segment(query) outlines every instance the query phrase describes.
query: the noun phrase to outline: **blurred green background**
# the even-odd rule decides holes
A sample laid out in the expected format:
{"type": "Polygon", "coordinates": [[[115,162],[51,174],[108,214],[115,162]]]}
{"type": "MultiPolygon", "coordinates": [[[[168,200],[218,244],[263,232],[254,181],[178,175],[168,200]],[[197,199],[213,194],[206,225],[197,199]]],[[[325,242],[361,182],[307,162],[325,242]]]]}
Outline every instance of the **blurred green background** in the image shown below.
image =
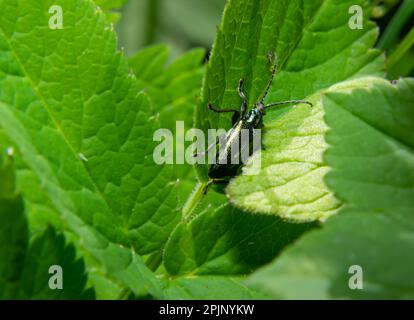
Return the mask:
{"type": "Polygon", "coordinates": [[[125,6],[121,10],[122,15],[120,20],[117,25],[117,30],[119,37],[120,44],[124,47],[127,55],[133,55],[139,48],[156,43],[166,43],[171,46],[173,57],[189,49],[195,47],[202,47],[209,49],[214,40],[217,27],[220,23],[221,17],[225,4],[226,0],[129,0],[125,6]]]}
{"type": "MultiPolygon", "coordinates": [[[[191,48],[202,47],[209,51],[213,42],[217,28],[219,24],[226,0],[111,0],[126,3],[118,12],[121,14],[116,24],[116,29],[119,36],[119,43],[127,55],[131,56],[143,47],[158,43],[166,43],[171,47],[172,59],[191,48]]],[[[378,25],[380,29],[380,36],[377,47],[387,52],[388,59],[388,76],[393,79],[403,76],[414,76],[414,0],[370,0],[373,5],[372,18],[378,25]]]]}

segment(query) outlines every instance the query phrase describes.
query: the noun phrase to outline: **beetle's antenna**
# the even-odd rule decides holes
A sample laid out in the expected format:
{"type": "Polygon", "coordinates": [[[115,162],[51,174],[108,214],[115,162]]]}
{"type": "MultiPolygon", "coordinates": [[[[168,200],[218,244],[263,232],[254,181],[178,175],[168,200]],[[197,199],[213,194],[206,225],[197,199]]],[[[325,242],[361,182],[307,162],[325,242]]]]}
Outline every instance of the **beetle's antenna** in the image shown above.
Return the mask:
{"type": "Polygon", "coordinates": [[[304,103],[310,105],[312,108],[313,106],[314,105],[310,102],[305,100],[286,100],[288,101],[284,101],[271,103],[265,106],[265,109],[267,109],[271,107],[280,105],[289,104],[295,104],[304,103]]]}
{"type": "MultiPolygon", "coordinates": [[[[263,104],[264,100],[268,93],[273,82],[277,67],[278,63],[278,59],[276,51],[274,53],[274,61],[272,69],[271,77],[266,89],[265,92],[259,102],[263,104]]],[[[272,55],[270,51],[268,54],[269,60],[271,60],[272,55]]]]}

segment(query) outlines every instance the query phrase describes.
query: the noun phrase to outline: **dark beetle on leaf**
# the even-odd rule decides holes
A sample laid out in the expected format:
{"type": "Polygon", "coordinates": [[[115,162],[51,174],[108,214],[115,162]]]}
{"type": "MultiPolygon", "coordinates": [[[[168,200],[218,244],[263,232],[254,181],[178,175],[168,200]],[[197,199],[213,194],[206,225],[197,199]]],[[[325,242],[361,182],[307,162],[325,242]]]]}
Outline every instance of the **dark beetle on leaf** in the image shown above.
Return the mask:
{"type": "MultiPolygon", "coordinates": [[[[266,110],[272,107],[282,105],[304,103],[312,106],[312,103],[304,100],[290,100],[270,103],[265,105],[264,101],[269,91],[273,81],[277,67],[277,54],[274,52],[274,60],[270,80],[263,95],[254,105],[252,109],[248,111],[248,103],[245,95],[243,91],[244,78],[240,79],[238,87],[238,93],[243,102],[239,110],[233,109],[221,109],[215,108],[210,102],[208,105],[209,110],[219,113],[233,113],[232,122],[232,128],[226,132],[223,136],[219,138],[217,142],[209,146],[204,154],[216,146],[216,159],[215,163],[210,165],[208,173],[210,180],[207,184],[205,192],[210,184],[215,183],[228,183],[229,179],[239,174],[242,163],[240,160],[242,152],[248,150],[250,156],[254,152],[253,147],[253,138],[257,131],[263,127],[263,117],[266,113],[266,110]],[[249,139],[241,139],[243,129],[247,130],[249,139]]],[[[268,53],[268,58],[271,64],[272,54],[268,53]]]]}

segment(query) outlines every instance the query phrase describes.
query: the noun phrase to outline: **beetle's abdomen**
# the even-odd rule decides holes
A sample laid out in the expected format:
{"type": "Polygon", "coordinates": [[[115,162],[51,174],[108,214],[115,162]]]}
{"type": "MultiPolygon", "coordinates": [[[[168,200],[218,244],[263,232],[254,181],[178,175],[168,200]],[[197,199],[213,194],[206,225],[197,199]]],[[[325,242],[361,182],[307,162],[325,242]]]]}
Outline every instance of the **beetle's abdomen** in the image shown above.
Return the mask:
{"type": "MultiPolygon", "coordinates": [[[[215,179],[228,177],[232,177],[238,175],[240,168],[254,152],[254,137],[255,131],[253,127],[246,126],[244,122],[240,122],[230,129],[217,147],[216,154],[215,163],[210,165],[209,172],[209,177],[215,179]]],[[[259,140],[259,148],[261,145],[261,140],[259,140]]]]}
{"type": "Polygon", "coordinates": [[[210,178],[217,179],[228,177],[233,177],[237,175],[241,166],[241,164],[235,165],[213,164],[212,164],[209,169],[209,173],[208,174],[210,178]]]}

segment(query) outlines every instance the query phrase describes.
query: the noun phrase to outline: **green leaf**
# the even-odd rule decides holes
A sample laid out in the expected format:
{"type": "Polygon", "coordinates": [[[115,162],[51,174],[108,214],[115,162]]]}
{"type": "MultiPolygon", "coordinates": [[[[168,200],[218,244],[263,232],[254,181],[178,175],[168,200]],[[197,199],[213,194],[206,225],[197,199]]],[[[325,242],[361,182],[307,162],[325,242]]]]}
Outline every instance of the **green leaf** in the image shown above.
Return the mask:
{"type": "Polygon", "coordinates": [[[161,298],[162,294],[158,281],[135,252],[148,253],[160,250],[179,219],[172,169],[154,166],[152,159],[154,144],[152,137],[153,131],[159,126],[146,95],[139,92],[140,86],[130,70],[124,57],[117,51],[115,34],[106,26],[105,17],[88,1],[62,1],[64,17],[64,30],[51,30],[46,27],[49,16],[47,8],[55,3],[45,0],[35,3],[28,1],[0,1],[1,16],[0,23],[0,124],[18,150],[16,155],[20,157],[38,180],[25,183],[28,192],[36,194],[30,198],[49,199],[53,211],[58,212],[62,220],[62,227],[75,233],[86,251],[96,260],[101,273],[110,273],[110,277],[139,296],[150,293],[161,298]]]}
{"type": "MultiPolygon", "coordinates": [[[[312,227],[312,225],[302,224],[292,224],[281,221],[278,217],[252,215],[241,211],[228,205],[223,205],[216,209],[213,205],[199,214],[189,222],[182,222],[173,232],[166,246],[164,253],[164,265],[168,272],[173,275],[181,274],[214,275],[237,274],[245,274],[268,262],[273,258],[286,246],[312,227]]],[[[210,196],[206,201],[211,204],[211,201],[223,201],[223,196],[214,195],[221,200],[214,199],[210,196]]]]}
{"type": "Polygon", "coordinates": [[[26,194],[23,200],[28,221],[29,229],[29,234],[33,235],[44,230],[45,226],[49,225],[53,226],[56,230],[64,230],[63,222],[60,216],[55,209],[47,194],[43,192],[39,179],[22,160],[19,151],[15,145],[5,133],[3,129],[0,126],[0,152],[10,151],[13,161],[15,170],[17,190],[21,190],[26,194]]]}
{"type": "Polygon", "coordinates": [[[328,185],[347,206],[338,215],[328,220],[323,229],[311,232],[282,254],[280,258],[252,275],[248,282],[253,286],[277,298],[321,299],[344,298],[367,299],[412,299],[414,295],[414,280],[412,273],[414,262],[411,253],[414,249],[414,135],[412,131],[414,123],[414,81],[410,79],[400,81],[396,86],[380,79],[366,79],[364,87],[354,81],[337,86],[327,93],[324,102],[327,123],[331,129],[327,135],[327,142],[331,145],[326,154],[326,161],[333,169],[326,177],[328,185]],[[348,271],[352,265],[359,265],[363,271],[363,290],[351,290],[348,284],[351,275],[348,271]]]}
{"type": "Polygon", "coordinates": [[[55,229],[64,232],[66,237],[75,245],[77,250],[83,257],[88,271],[88,279],[95,289],[97,299],[116,299],[119,295],[122,289],[102,267],[102,263],[98,262],[86,249],[78,244],[83,242],[72,233],[68,232],[68,228],[61,217],[56,211],[53,204],[45,193],[41,191],[42,187],[36,175],[22,162],[18,151],[13,144],[4,134],[0,128],[0,150],[10,149],[14,151],[13,160],[16,170],[16,184],[19,190],[23,190],[25,194],[24,201],[25,212],[27,216],[30,235],[36,235],[41,234],[44,230],[45,226],[53,225],[55,229]]]}
{"type": "MultiPolygon", "coordinates": [[[[77,215],[86,223],[95,228],[113,242],[134,246],[139,253],[148,253],[158,250],[163,244],[179,219],[179,212],[175,210],[176,198],[171,168],[161,168],[153,165],[152,152],[155,144],[152,140],[152,133],[158,125],[152,114],[151,108],[145,95],[138,93],[138,83],[130,74],[125,60],[116,50],[115,35],[105,26],[104,17],[87,1],[65,3],[64,16],[65,25],[63,30],[52,30],[41,27],[48,16],[47,10],[39,10],[32,2],[9,2],[1,1],[0,6],[3,14],[0,20],[0,34],[1,52],[0,79],[2,88],[1,125],[20,150],[24,160],[37,175],[52,201],[59,212],[68,211],[77,215]],[[10,22],[17,13],[26,17],[15,24],[10,22]],[[68,42],[77,55],[76,61],[67,51],[68,42]],[[25,57],[36,53],[36,58],[29,61],[25,57]],[[54,65],[72,65],[73,67],[55,68],[54,65]],[[73,19],[72,15],[79,15],[85,19],[73,19]],[[17,35],[13,30],[20,30],[17,35]]],[[[42,6],[47,7],[52,2],[44,0],[42,6]]]]}
{"type": "Polygon", "coordinates": [[[0,218],[2,222],[0,225],[0,299],[6,299],[9,297],[18,297],[20,293],[19,285],[24,267],[24,260],[28,244],[28,236],[27,225],[24,213],[23,201],[20,195],[16,194],[15,190],[13,173],[10,163],[3,164],[0,157],[0,218]]]}
{"type": "Polygon", "coordinates": [[[274,299],[405,299],[413,299],[414,285],[412,274],[414,263],[411,254],[414,248],[413,218],[412,211],[392,210],[381,213],[355,209],[356,210],[344,210],[338,215],[328,220],[322,230],[310,233],[288,250],[276,261],[260,270],[249,279],[248,284],[260,291],[267,293],[274,299]],[[362,266],[363,274],[363,290],[351,290],[348,284],[352,275],[348,269],[354,265],[362,266]]]}
{"type": "Polygon", "coordinates": [[[79,239],[79,245],[81,250],[91,256],[92,260],[87,260],[92,268],[98,268],[99,273],[106,279],[100,277],[100,281],[105,280],[105,282],[114,282],[108,284],[112,285],[117,284],[122,288],[132,292],[137,296],[145,296],[149,294],[158,298],[162,298],[163,294],[160,282],[151,271],[146,266],[142,258],[133,249],[109,241],[93,228],[87,225],[74,215],[69,215],[64,217],[68,224],[79,239]]]}
{"type": "Polygon", "coordinates": [[[15,192],[13,171],[10,160],[0,166],[0,218],[2,222],[0,226],[0,299],[89,299],[94,298],[94,291],[85,289],[87,278],[85,274],[84,262],[76,257],[75,249],[72,244],[65,244],[65,238],[57,233],[51,228],[38,235],[29,243],[28,229],[22,197],[15,192]],[[63,290],[52,290],[49,286],[49,279],[53,276],[49,272],[49,268],[55,265],[61,266],[63,273],[63,290]]]}
{"type": "Polygon", "coordinates": [[[91,281],[96,288],[98,285],[97,298],[117,298],[123,288],[128,288],[137,296],[144,296],[148,294],[158,297],[163,297],[161,286],[139,256],[132,250],[110,242],[92,227],[89,226],[76,216],[67,212],[57,216],[55,208],[42,191],[42,186],[35,175],[23,164],[18,161],[20,157],[18,151],[14,158],[21,166],[17,173],[18,186],[26,192],[25,203],[28,208],[28,213],[32,235],[41,231],[44,226],[52,222],[59,230],[64,231],[75,243],[78,251],[82,254],[86,262],[91,281]]]}
{"type": "Polygon", "coordinates": [[[103,9],[107,10],[112,9],[117,9],[123,6],[124,5],[129,1],[127,0],[94,0],[94,1],[97,5],[103,9]]]}
{"type": "Polygon", "coordinates": [[[255,156],[261,157],[261,167],[259,173],[253,175],[248,165],[242,175],[231,181],[227,190],[231,202],[240,208],[258,213],[276,215],[295,221],[323,220],[335,213],[341,204],[325,184],[323,180],[329,168],[323,160],[322,156],[327,147],[324,138],[327,128],[323,118],[324,114],[318,101],[318,93],[338,82],[367,75],[383,75],[384,63],[378,51],[370,49],[376,41],[377,31],[365,14],[363,30],[351,30],[347,24],[351,16],[347,10],[353,5],[362,5],[365,13],[369,12],[365,1],[344,1],[332,0],[305,2],[300,0],[290,1],[230,1],[225,11],[224,20],[219,32],[208,69],[203,94],[203,103],[198,110],[199,126],[203,128],[214,127],[228,127],[230,123],[229,116],[218,116],[205,107],[209,101],[219,107],[238,107],[241,101],[236,92],[238,79],[246,78],[245,91],[251,106],[262,96],[270,77],[270,64],[267,58],[267,52],[277,52],[279,59],[278,72],[266,101],[271,102],[293,99],[308,99],[316,105],[312,108],[306,105],[291,106],[269,111],[264,120],[265,127],[262,133],[265,150],[255,156]]]}
{"type": "Polygon", "coordinates": [[[165,289],[166,299],[170,299],[201,300],[201,299],[208,300],[226,300],[230,299],[239,300],[262,299],[267,299],[266,295],[258,293],[242,283],[240,278],[233,278],[213,276],[207,276],[205,277],[200,277],[180,278],[170,281],[165,289]]]}
{"type": "Polygon", "coordinates": [[[199,90],[204,72],[204,68],[201,63],[204,56],[204,49],[194,49],[189,51],[176,59],[167,65],[170,49],[165,45],[154,45],[141,50],[128,60],[143,89],[147,90],[154,104],[157,108],[158,116],[162,127],[170,130],[175,131],[177,121],[184,121],[184,126],[188,129],[192,127],[193,117],[193,107],[196,102],[196,96],[199,90]]]}
{"type": "Polygon", "coordinates": [[[127,0],[93,0],[97,5],[100,8],[104,10],[106,18],[106,20],[108,24],[117,24],[121,18],[121,14],[118,12],[112,10],[119,9],[129,1],[127,0]]]}
{"type": "MultiPolygon", "coordinates": [[[[370,49],[375,42],[377,34],[374,24],[368,21],[368,15],[364,16],[364,28],[360,30],[350,30],[348,24],[350,16],[347,11],[351,5],[360,5],[366,9],[365,1],[356,1],[321,0],[306,4],[301,0],[288,1],[250,0],[228,1],[221,25],[218,32],[208,68],[203,93],[203,103],[211,102],[219,107],[239,106],[241,101],[237,94],[237,85],[241,77],[245,77],[245,91],[252,105],[262,94],[270,77],[270,66],[267,57],[268,52],[277,52],[279,59],[278,73],[267,100],[272,101],[293,98],[304,98],[335,83],[361,74],[382,73],[384,66],[379,56],[379,52],[370,49]],[[336,45],[332,47],[332,40],[336,45]]],[[[203,118],[198,119],[201,128],[217,127],[217,113],[210,113],[204,104],[198,111],[203,118]]],[[[229,126],[229,117],[222,117],[218,123],[225,127],[229,126]]]]}
{"type": "Polygon", "coordinates": [[[149,95],[154,103],[162,127],[170,130],[175,131],[177,121],[184,121],[185,128],[191,128],[193,120],[193,107],[196,102],[196,95],[198,94],[204,72],[204,68],[202,65],[202,60],[205,54],[204,49],[193,49],[180,56],[167,65],[170,50],[168,46],[164,45],[154,45],[141,50],[129,59],[129,63],[133,70],[143,89],[149,92],[149,95]]]}
{"type": "Polygon", "coordinates": [[[154,84],[162,94],[158,95],[154,94],[153,96],[165,99],[157,105],[163,106],[160,112],[160,121],[162,126],[175,131],[176,121],[184,120],[184,126],[189,129],[193,127],[193,121],[194,105],[196,104],[205,70],[202,63],[205,53],[205,49],[194,49],[187,52],[176,59],[154,80],[154,84]]]}
{"type": "MultiPolygon", "coordinates": [[[[268,212],[302,221],[322,219],[336,211],[341,204],[327,187],[323,179],[329,168],[324,163],[322,156],[327,147],[324,136],[328,128],[324,121],[319,91],[340,80],[371,73],[381,74],[383,66],[379,53],[369,49],[375,41],[376,33],[371,23],[366,23],[364,31],[358,31],[348,34],[348,10],[350,3],[340,4],[336,1],[327,1],[316,4],[307,4],[302,12],[303,3],[299,1],[282,2],[254,1],[230,1],[227,6],[208,67],[203,93],[203,101],[197,110],[196,124],[204,129],[221,126],[228,127],[231,119],[207,112],[206,104],[211,101],[218,106],[227,107],[238,106],[240,102],[236,90],[238,81],[242,76],[246,77],[246,91],[252,104],[267,85],[263,78],[269,78],[269,67],[266,58],[268,50],[278,49],[281,71],[270,93],[277,100],[310,96],[315,105],[312,109],[301,106],[293,109],[267,115],[269,120],[264,135],[266,150],[262,153],[263,163],[267,161],[276,162],[271,168],[264,168],[258,176],[241,176],[232,181],[227,190],[231,202],[251,212],[268,212]],[[294,182],[279,191],[280,202],[275,201],[261,192],[290,180],[294,182]],[[332,54],[331,41],[337,34],[343,33],[336,52],[332,54]],[[288,21],[303,21],[298,30],[287,29],[293,25],[288,21]],[[339,23],[327,16],[338,16],[338,5],[346,15],[339,15],[339,23]],[[309,51],[311,59],[303,62],[302,55],[303,50],[309,51]],[[333,58],[328,60],[327,53],[329,49],[333,58]],[[303,91],[299,95],[288,91],[303,91]],[[322,81],[313,81],[318,75],[322,81]],[[278,87],[289,88],[282,91],[278,87]],[[337,68],[348,63],[347,67],[337,68]],[[331,26],[334,32],[328,31],[331,26]],[[310,45],[318,42],[318,46],[310,45]]],[[[285,247],[307,230],[310,226],[285,223],[274,217],[264,217],[243,212],[227,205],[216,210],[214,201],[209,209],[203,210],[194,205],[195,220],[182,222],[172,233],[164,252],[164,265],[168,272],[174,275],[193,274],[229,274],[247,273],[272,259],[285,247]],[[257,226],[256,233],[247,226],[257,226]],[[249,248],[248,243],[254,243],[257,247],[249,248]]],[[[218,196],[214,195],[201,201],[201,205],[218,196]]],[[[226,197],[218,197],[223,203],[227,202],[226,197]]]]}
{"type": "Polygon", "coordinates": [[[36,237],[32,242],[27,252],[21,286],[24,291],[24,297],[32,299],[92,299],[96,296],[93,290],[87,290],[84,292],[87,279],[85,272],[85,266],[83,260],[76,259],[76,253],[75,248],[72,244],[66,245],[63,235],[58,235],[52,228],[48,228],[42,235],[36,237]],[[50,290],[48,282],[52,275],[48,272],[50,267],[55,265],[61,267],[63,274],[63,290],[50,290]]]}
{"type": "MultiPolygon", "coordinates": [[[[204,72],[204,67],[201,63],[205,53],[205,49],[193,49],[180,56],[167,65],[168,58],[170,49],[165,45],[154,45],[141,50],[128,60],[143,89],[147,91],[156,108],[157,116],[160,122],[161,127],[169,130],[175,134],[175,140],[174,147],[177,153],[181,152],[184,153],[186,147],[191,143],[184,141],[185,133],[193,127],[193,111],[196,101],[204,72]],[[178,120],[184,122],[184,130],[176,130],[178,120]]],[[[178,200],[178,206],[182,207],[185,201],[188,197],[196,181],[191,165],[187,164],[176,164],[174,167],[174,173],[178,182],[177,187],[179,191],[178,200]]]]}
{"type": "Polygon", "coordinates": [[[276,215],[288,220],[302,222],[325,219],[336,212],[341,205],[340,201],[336,199],[332,191],[326,185],[323,179],[330,168],[323,161],[323,153],[327,147],[324,136],[329,127],[324,124],[322,107],[320,100],[310,99],[314,104],[312,110],[305,106],[290,107],[288,111],[280,115],[278,119],[267,125],[263,133],[263,143],[266,149],[260,153],[254,155],[244,169],[244,174],[231,181],[227,189],[232,204],[255,212],[276,215]],[[250,174],[254,161],[261,161],[261,168],[258,174],[250,174]]]}
{"type": "MultiPolygon", "coordinates": [[[[57,261],[73,271],[73,287],[63,296],[56,292],[52,298],[92,297],[86,287],[85,269],[98,298],[236,299],[301,297],[368,298],[412,298],[413,282],[404,280],[414,266],[411,258],[401,259],[413,250],[412,139],[412,81],[404,81],[395,87],[382,80],[360,77],[367,75],[383,75],[384,64],[379,52],[370,49],[376,40],[377,31],[366,15],[363,30],[348,29],[349,6],[360,3],[366,13],[370,11],[364,0],[320,0],[310,3],[303,0],[229,0],[217,37],[204,81],[201,101],[195,97],[204,74],[203,49],[195,49],[170,62],[168,46],[158,45],[144,49],[128,60],[117,49],[116,35],[107,24],[108,12],[104,15],[90,0],[30,1],[0,0],[0,148],[14,147],[18,189],[26,196],[21,202],[0,172],[0,190],[9,195],[0,201],[0,211],[14,212],[25,206],[29,221],[1,230],[8,245],[0,248],[0,293],[8,297],[47,298],[50,293],[44,285],[49,276],[41,271],[57,261]],[[214,186],[204,197],[206,167],[197,169],[202,181],[189,197],[190,188],[195,179],[188,165],[163,167],[154,165],[152,155],[155,145],[152,135],[160,126],[174,131],[177,120],[185,121],[185,129],[192,127],[193,109],[196,104],[196,126],[204,129],[230,126],[230,117],[207,112],[206,104],[211,101],[218,107],[238,107],[237,82],[242,77],[246,78],[246,92],[251,106],[260,97],[271,75],[267,51],[277,51],[279,59],[278,73],[266,102],[288,99],[309,99],[315,107],[298,106],[269,111],[265,119],[263,166],[258,176],[241,175],[230,183],[226,196],[215,192],[214,186]],[[348,286],[350,264],[363,266],[365,291],[350,291],[348,286]],[[64,30],[49,30],[48,6],[60,4],[64,10],[64,30]],[[324,220],[339,210],[343,213],[328,221],[321,229],[312,230],[319,223],[293,224],[280,218],[302,221],[324,220]],[[255,272],[246,285],[244,275],[255,272]],[[332,87],[339,81],[355,79],[332,87]],[[394,259],[400,267],[392,269],[394,259]],[[81,256],[86,267],[76,259],[81,256]]],[[[122,2],[102,0],[104,11],[122,2]]],[[[175,150],[186,147],[185,141],[176,141],[175,150]]],[[[183,133],[176,132],[176,140],[183,140],[183,133]]],[[[249,164],[244,167],[244,174],[251,170],[249,164]]]]}
{"type": "Polygon", "coordinates": [[[159,77],[163,70],[170,53],[167,45],[162,44],[158,45],[151,46],[139,51],[133,56],[129,59],[129,63],[135,74],[137,78],[141,80],[146,83],[151,83],[158,77],[159,77]]]}
{"type": "Polygon", "coordinates": [[[327,162],[331,164],[332,170],[327,177],[327,182],[345,203],[377,211],[392,211],[399,207],[410,208],[414,206],[413,196],[414,188],[414,133],[412,129],[414,122],[414,83],[412,79],[400,80],[397,85],[392,85],[388,81],[380,79],[371,79],[369,87],[360,89],[352,83],[337,87],[334,92],[328,93],[324,101],[327,122],[331,129],[327,136],[327,141],[331,146],[325,156],[327,162]]]}

